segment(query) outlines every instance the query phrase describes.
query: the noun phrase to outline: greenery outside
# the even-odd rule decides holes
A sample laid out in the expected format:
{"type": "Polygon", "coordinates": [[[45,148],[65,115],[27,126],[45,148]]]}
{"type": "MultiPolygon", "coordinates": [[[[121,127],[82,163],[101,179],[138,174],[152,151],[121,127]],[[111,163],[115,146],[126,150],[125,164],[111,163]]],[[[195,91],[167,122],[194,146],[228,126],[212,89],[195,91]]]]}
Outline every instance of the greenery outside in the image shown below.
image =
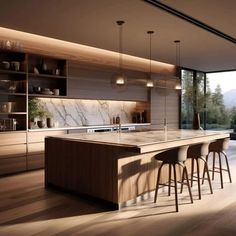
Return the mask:
{"type": "Polygon", "coordinates": [[[181,113],[182,121],[182,128],[192,128],[192,118],[194,112],[199,112],[202,124],[205,110],[206,114],[206,129],[232,129],[236,124],[236,107],[226,108],[224,103],[224,99],[220,85],[217,85],[214,91],[211,91],[208,78],[206,78],[206,93],[204,94],[204,73],[197,73],[196,79],[193,81],[193,72],[184,70],[182,72],[182,84],[183,88],[182,93],[182,115],[181,113]]]}

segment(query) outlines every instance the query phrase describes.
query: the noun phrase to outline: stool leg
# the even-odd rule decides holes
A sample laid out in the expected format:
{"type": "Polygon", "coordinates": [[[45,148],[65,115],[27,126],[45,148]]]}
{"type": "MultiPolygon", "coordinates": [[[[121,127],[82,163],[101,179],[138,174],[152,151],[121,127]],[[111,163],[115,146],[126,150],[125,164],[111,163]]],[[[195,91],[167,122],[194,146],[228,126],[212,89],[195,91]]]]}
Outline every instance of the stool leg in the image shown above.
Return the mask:
{"type": "Polygon", "coordinates": [[[158,193],[159,185],[160,178],[161,172],[161,170],[164,164],[162,163],[158,171],[157,179],[156,186],[155,195],[154,199],[154,203],[156,203],[158,193]]]}
{"type": "Polygon", "coordinates": [[[201,156],[201,160],[203,160],[204,164],[204,174],[206,171],[207,175],[208,181],[211,194],[213,194],[212,186],[209,172],[207,161],[202,157],[201,156]]]}
{"type": "Polygon", "coordinates": [[[184,177],[185,172],[184,167],[185,169],[185,164],[181,165],[183,168],[182,174],[181,187],[180,193],[184,192],[183,191],[183,183],[184,185],[185,175],[184,177]]]}
{"type": "Polygon", "coordinates": [[[193,185],[193,181],[194,167],[194,158],[192,158],[191,161],[191,188],[193,185]]]}
{"type": "Polygon", "coordinates": [[[173,166],[174,172],[174,180],[175,194],[175,200],[176,208],[176,212],[178,212],[178,200],[177,185],[176,170],[176,165],[174,162],[173,166]]]}
{"type": "Polygon", "coordinates": [[[223,180],[222,167],[221,157],[220,153],[218,153],[219,161],[219,167],[220,175],[221,185],[222,190],[223,188],[223,180]]]}
{"type": "Polygon", "coordinates": [[[208,164],[208,154],[206,157],[206,162],[204,159],[205,163],[203,171],[202,184],[204,184],[205,177],[206,167],[207,164],[207,167],[209,173],[208,164]]]}
{"type": "Polygon", "coordinates": [[[201,199],[201,195],[200,182],[200,174],[199,163],[199,159],[196,159],[197,169],[197,176],[198,190],[199,199],[201,199]]]}
{"type": "Polygon", "coordinates": [[[187,185],[188,189],[191,202],[192,203],[193,203],[193,199],[191,189],[189,182],[188,174],[186,166],[184,166],[184,168],[183,172],[185,172],[186,179],[187,181],[187,185]]]}
{"type": "Polygon", "coordinates": [[[229,177],[230,183],[232,183],[231,175],[229,165],[227,156],[225,152],[222,152],[225,157],[225,160],[226,164],[229,177]]]}
{"type": "Polygon", "coordinates": [[[171,194],[171,174],[172,168],[170,167],[172,167],[170,163],[169,166],[169,181],[168,192],[168,196],[172,195],[171,194]]]}
{"type": "Polygon", "coordinates": [[[214,180],[215,164],[215,152],[213,152],[213,161],[212,174],[212,180],[214,180]]]}

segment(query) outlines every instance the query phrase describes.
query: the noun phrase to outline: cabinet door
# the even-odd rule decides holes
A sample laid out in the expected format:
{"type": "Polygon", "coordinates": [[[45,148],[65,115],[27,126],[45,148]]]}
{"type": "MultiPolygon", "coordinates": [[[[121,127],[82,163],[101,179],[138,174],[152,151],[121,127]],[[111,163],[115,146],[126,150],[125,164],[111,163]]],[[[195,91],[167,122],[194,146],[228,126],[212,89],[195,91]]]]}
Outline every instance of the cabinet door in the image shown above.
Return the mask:
{"type": "Polygon", "coordinates": [[[19,172],[27,170],[26,169],[26,156],[17,156],[19,157],[15,157],[1,158],[0,161],[0,175],[10,174],[19,172]]]}
{"type": "Polygon", "coordinates": [[[30,170],[44,168],[44,151],[43,153],[37,154],[29,154],[27,157],[27,166],[28,170],[30,170]]]}
{"type": "Polygon", "coordinates": [[[15,132],[10,132],[8,133],[1,133],[0,136],[0,146],[10,145],[15,144],[25,144],[26,142],[26,132],[21,133],[15,132]]]}
{"type": "Polygon", "coordinates": [[[0,159],[2,159],[6,158],[11,157],[26,156],[26,144],[19,144],[17,145],[12,145],[0,146],[0,159]]]}
{"type": "Polygon", "coordinates": [[[61,135],[66,134],[66,131],[41,131],[37,132],[29,132],[28,135],[28,141],[29,143],[40,142],[44,142],[45,137],[48,136],[61,135]]]}
{"type": "Polygon", "coordinates": [[[44,142],[41,142],[37,143],[32,143],[28,144],[27,162],[27,166],[28,170],[30,170],[42,168],[44,167],[44,142]]]}

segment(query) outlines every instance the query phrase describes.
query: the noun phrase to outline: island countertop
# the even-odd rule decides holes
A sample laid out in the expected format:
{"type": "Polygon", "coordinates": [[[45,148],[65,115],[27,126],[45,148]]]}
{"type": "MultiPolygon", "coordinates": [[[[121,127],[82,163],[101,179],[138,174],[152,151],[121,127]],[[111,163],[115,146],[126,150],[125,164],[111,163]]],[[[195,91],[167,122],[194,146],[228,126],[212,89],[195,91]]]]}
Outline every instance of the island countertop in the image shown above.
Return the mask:
{"type": "MultiPolygon", "coordinates": [[[[66,134],[68,135],[46,137],[45,148],[45,186],[55,186],[65,191],[70,191],[89,195],[109,202],[115,205],[116,209],[125,205],[128,201],[132,201],[146,193],[153,191],[155,188],[157,172],[159,165],[154,157],[157,154],[165,150],[184,145],[190,145],[205,142],[212,142],[215,140],[229,137],[229,133],[225,131],[182,130],[168,130],[168,133],[161,130],[152,130],[148,131],[114,133],[116,132],[98,133],[66,134]]],[[[163,175],[163,182],[169,176],[163,175]]]]}
{"type": "Polygon", "coordinates": [[[140,153],[151,152],[149,151],[159,150],[176,147],[182,145],[189,145],[201,142],[209,142],[217,139],[229,137],[229,131],[216,131],[194,130],[170,130],[166,132],[159,130],[152,130],[148,131],[122,132],[114,132],[94,133],[68,134],[54,137],[59,139],[75,141],[92,143],[112,145],[117,146],[121,146],[135,148],[140,153]]]}

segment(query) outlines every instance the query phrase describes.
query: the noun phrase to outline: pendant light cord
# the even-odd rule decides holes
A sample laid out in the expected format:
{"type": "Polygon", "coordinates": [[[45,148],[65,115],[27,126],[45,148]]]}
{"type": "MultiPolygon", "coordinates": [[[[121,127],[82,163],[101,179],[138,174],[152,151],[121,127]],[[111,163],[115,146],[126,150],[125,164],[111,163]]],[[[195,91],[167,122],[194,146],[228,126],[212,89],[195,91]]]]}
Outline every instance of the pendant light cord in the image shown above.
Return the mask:
{"type": "Polygon", "coordinates": [[[122,76],[123,72],[123,28],[122,26],[125,22],[121,20],[119,21],[117,21],[117,23],[119,27],[119,65],[120,73],[122,76]]]}
{"type": "Polygon", "coordinates": [[[149,35],[149,57],[150,61],[149,66],[149,78],[151,81],[152,66],[152,62],[151,64],[152,58],[152,37],[151,37],[154,32],[155,31],[147,31],[147,32],[149,35]]]}
{"type": "Polygon", "coordinates": [[[180,50],[180,40],[175,40],[174,42],[176,45],[176,67],[177,65],[179,70],[181,65],[180,57],[181,59],[180,50]]]}

